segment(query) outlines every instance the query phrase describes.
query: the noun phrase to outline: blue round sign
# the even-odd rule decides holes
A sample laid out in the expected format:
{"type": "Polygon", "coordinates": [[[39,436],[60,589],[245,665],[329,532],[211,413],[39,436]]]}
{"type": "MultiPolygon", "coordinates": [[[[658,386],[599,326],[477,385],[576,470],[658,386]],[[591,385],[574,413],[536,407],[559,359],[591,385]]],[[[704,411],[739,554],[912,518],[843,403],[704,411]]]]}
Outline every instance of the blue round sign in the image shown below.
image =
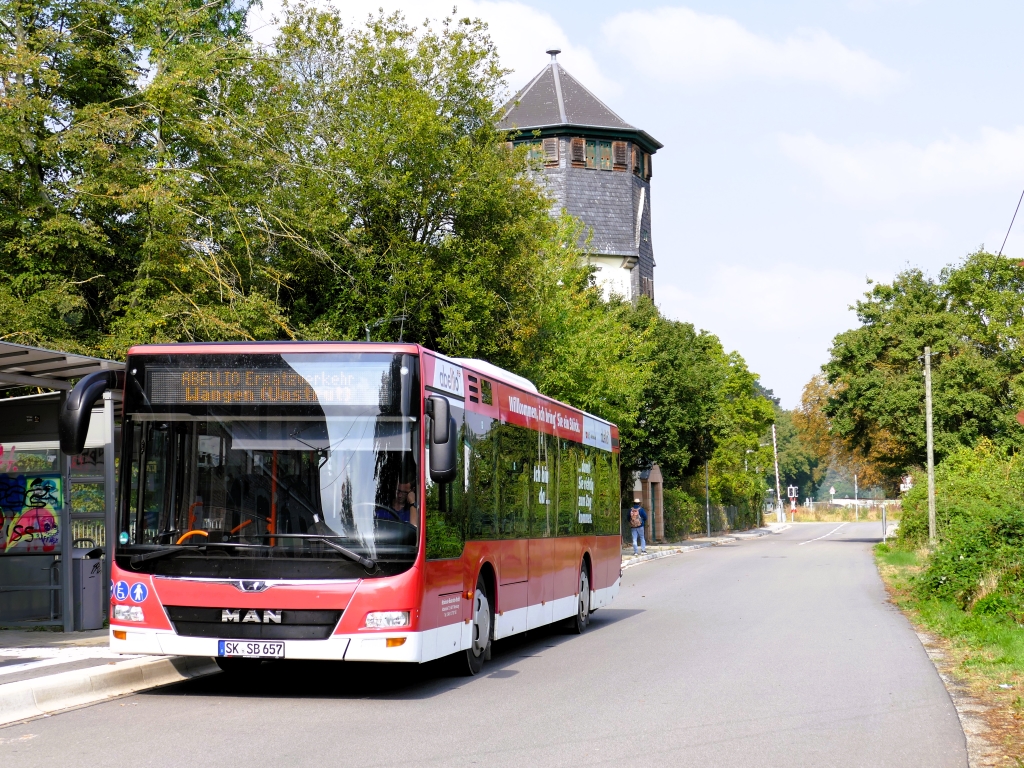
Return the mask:
{"type": "Polygon", "coordinates": [[[116,599],[120,601],[123,601],[127,599],[129,595],[129,589],[128,584],[124,581],[118,581],[114,586],[113,593],[116,599]]]}
{"type": "Polygon", "coordinates": [[[130,596],[133,602],[140,603],[144,602],[148,595],[148,590],[144,583],[134,583],[130,589],[130,596]]]}

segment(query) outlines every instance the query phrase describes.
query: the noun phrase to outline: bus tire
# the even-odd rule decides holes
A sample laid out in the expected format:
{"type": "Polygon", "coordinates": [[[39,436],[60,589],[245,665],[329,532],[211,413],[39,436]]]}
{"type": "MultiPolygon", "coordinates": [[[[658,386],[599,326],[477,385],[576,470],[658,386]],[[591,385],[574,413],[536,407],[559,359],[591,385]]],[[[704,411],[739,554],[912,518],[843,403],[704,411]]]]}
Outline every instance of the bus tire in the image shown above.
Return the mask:
{"type": "Polygon", "coordinates": [[[463,659],[459,666],[465,675],[472,676],[480,672],[486,659],[490,657],[490,652],[493,622],[493,606],[487,592],[485,581],[481,576],[478,580],[473,596],[472,605],[472,640],[470,648],[462,652],[463,659]]]}
{"type": "Polygon", "coordinates": [[[590,587],[588,570],[585,562],[581,564],[580,575],[578,603],[576,615],[570,621],[570,627],[573,633],[578,634],[582,634],[589,623],[590,611],[590,587]]]}

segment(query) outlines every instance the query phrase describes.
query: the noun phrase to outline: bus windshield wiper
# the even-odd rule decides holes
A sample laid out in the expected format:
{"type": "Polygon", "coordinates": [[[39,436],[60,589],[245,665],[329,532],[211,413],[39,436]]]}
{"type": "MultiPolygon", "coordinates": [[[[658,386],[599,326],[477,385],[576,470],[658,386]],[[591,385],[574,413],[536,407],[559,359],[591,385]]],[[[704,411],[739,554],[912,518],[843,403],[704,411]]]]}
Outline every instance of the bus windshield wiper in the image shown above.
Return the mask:
{"type": "Polygon", "coordinates": [[[363,566],[371,569],[376,568],[376,562],[369,558],[364,557],[346,548],[331,541],[332,538],[342,538],[334,534],[300,534],[274,533],[265,535],[277,538],[286,538],[309,539],[320,541],[342,554],[363,566]]]}
{"type": "Polygon", "coordinates": [[[130,564],[135,565],[143,562],[186,551],[205,551],[206,544],[197,546],[171,546],[147,552],[143,554],[133,555],[130,559],[130,564]]]}

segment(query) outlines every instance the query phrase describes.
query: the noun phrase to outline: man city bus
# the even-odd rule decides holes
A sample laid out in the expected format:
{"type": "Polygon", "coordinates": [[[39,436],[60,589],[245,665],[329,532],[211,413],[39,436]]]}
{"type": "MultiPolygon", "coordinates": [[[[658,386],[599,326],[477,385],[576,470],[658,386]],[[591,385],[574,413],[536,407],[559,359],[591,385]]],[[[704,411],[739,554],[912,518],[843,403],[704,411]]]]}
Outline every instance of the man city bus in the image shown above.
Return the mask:
{"type": "Polygon", "coordinates": [[[110,616],[111,648],[125,653],[213,656],[225,670],[246,669],[266,658],[423,662],[458,653],[458,663],[469,675],[479,672],[495,640],[564,619],[582,633],[593,611],[611,602],[620,581],[620,503],[617,427],[539,394],[529,381],[482,361],[447,358],[415,344],[272,342],[149,345],[131,348],[124,373],[100,372],[84,377],[74,388],[61,412],[61,447],[69,455],[82,452],[92,406],[107,388],[123,390],[122,435],[113,554],[110,616]]]}

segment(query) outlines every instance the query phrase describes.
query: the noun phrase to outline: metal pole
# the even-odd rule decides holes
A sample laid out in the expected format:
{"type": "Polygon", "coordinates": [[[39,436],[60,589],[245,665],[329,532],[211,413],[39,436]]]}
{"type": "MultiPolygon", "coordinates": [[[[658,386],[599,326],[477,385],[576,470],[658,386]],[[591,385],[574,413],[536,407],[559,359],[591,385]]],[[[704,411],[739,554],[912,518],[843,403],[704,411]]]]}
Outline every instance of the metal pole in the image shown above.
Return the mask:
{"type": "Polygon", "coordinates": [[[709,482],[709,464],[707,460],[705,463],[706,487],[706,510],[707,532],[707,536],[711,538],[710,509],[709,482]]]}
{"type": "Polygon", "coordinates": [[[781,489],[779,477],[778,455],[777,450],[776,427],[774,423],[772,425],[772,434],[774,461],[775,477],[777,505],[777,522],[781,523],[785,522],[784,517],[784,508],[781,501],[781,489]]]}
{"type": "MultiPolygon", "coordinates": [[[[115,442],[114,405],[112,392],[107,391],[103,393],[103,411],[106,439],[104,446],[104,493],[105,513],[104,576],[103,589],[109,592],[114,549],[117,537],[116,503],[115,442]]],[[[106,595],[105,605],[109,612],[109,595],[106,595]]]]}
{"type": "Polygon", "coordinates": [[[886,543],[887,539],[887,507],[883,502],[882,507],[882,514],[883,536],[883,543],[886,543]]]}
{"type": "MultiPolygon", "coordinates": [[[[61,573],[61,599],[63,628],[63,632],[72,632],[74,628],[73,557],[73,537],[71,517],[71,457],[60,451],[60,460],[62,483],[62,505],[59,526],[61,573]]],[[[66,392],[61,392],[60,401],[60,409],[62,410],[67,396],[66,392]]]]}
{"type": "Polygon", "coordinates": [[[926,433],[927,451],[928,510],[929,520],[929,543],[934,545],[936,540],[936,521],[935,498],[934,463],[933,419],[932,410],[931,365],[931,353],[930,346],[925,346],[924,351],[925,382],[926,433]]]}
{"type": "Polygon", "coordinates": [[[855,506],[855,522],[859,522],[859,513],[858,490],[858,477],[856,472],[854,476],[855,506]]]}

